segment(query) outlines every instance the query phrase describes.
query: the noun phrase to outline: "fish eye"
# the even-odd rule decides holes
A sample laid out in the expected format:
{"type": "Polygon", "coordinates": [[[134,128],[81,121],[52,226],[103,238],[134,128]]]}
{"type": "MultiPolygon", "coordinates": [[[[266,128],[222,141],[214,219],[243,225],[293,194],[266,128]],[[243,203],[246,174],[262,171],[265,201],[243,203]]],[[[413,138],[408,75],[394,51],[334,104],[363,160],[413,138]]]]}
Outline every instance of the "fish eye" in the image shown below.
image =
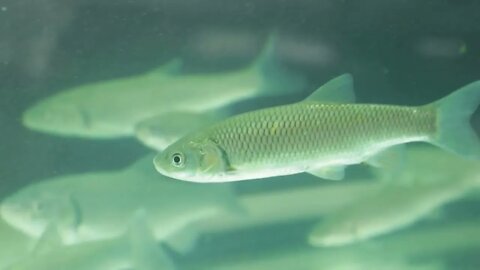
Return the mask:
{"type": "Polygon", "coordinates": [[[171,159],[172,163],[175,167],[183,167],[184,163],[184,156],[180,153],[176,153],[174,154],[173,154],[171,159]]]}

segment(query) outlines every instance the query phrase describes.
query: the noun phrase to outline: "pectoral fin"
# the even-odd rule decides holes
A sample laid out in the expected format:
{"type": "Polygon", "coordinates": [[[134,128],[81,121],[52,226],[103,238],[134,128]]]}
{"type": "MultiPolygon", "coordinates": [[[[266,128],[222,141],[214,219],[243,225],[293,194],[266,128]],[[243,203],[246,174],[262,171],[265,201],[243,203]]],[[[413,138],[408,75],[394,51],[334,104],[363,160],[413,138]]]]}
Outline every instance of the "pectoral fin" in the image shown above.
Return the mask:
{"type": "Polygon", "coordinates": [[[71,211],[72,215],[71,220],[71,225],[73,229],[73,231],[78,231],[79,226],[82,224],[83,220],[81,208],[78,202],[78,201],[73,194],[70,194],[69,198],[71,207],[72,207],[71,211]]]}
{"type": "Polygon", "coordinates": [[[36,255],[39,254],[44,254],[56,249],[60,248],[63,244],[56,225],[52,223],[50,223],[46,228],[45,230],[41,236],[37,241],[34,246],[31,253],[36,255]]]}
{"type": "Polygon", "coordinates": [[[306,172],[308,173],[324,179],[331,180],[341,180],[344,178],[345,174],[345,166],[331,166],[329,167],[322,167],[315,169],[315,168],[308,171],[306,172]]]}

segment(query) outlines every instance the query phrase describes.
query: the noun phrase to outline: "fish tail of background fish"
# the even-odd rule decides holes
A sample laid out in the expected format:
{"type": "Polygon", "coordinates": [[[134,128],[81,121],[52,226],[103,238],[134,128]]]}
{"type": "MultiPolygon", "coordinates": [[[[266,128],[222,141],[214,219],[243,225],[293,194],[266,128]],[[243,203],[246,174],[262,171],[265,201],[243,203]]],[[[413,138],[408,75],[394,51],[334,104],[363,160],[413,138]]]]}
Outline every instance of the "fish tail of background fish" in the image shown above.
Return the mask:
{"type": "Polygon", "coordinates": [[[431,139],[431,143],[447,150],[458,154],[464,157],[472,159],[480,159],[480,142],[476,133],[470,124],[470,118],[480,103],[480,81],[476,81],[461,88],[449,95],[441,99],[426,106],[432,106],[437,110],[436,125],[436,133],[431,139]]]}

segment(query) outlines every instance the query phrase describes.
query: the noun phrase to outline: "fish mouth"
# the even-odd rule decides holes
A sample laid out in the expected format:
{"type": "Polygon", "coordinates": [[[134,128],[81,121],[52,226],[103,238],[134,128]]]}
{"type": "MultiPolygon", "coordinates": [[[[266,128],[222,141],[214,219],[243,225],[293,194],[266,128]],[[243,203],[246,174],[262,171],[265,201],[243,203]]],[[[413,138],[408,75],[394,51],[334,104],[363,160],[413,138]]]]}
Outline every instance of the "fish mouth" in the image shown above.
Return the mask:
{"type": "Polygon", "coordinates": [[[159,154],[153,158],[153,164],[157,172],[162,175],[172,180],[178,180],[188,182],[193,182],[204,183],[201,181],[192,180],[189,176],[191,176],[184,173],[178,173],[172,174],[165,170],[163,166],[161,166],[162,155],[160,154],[159,154]]]}
{"type": "MultiPolygon", "coordinates": [[[[155,168],[156,171],[160,174],[166,177],[178,179],[176,177],[172,177],[168,172],[161,164],[161,162],[163,158],[161,154],[159,154],[153,158],[153,164],[155,168]]],[[[179,180],[181,180],[180,178],[179,180]]]]}
{"type": "Polygon", "coordinates": [[[42,134],[59,135],[66,135],[62,132],[56,129],[50,125],[46,124],[40,119],[38,117],[35,112],[34,108],[33,108],[26,111],[22,114],[21,122],[23,126],[30,130],[37,132],[44,133],[42,134]]]}

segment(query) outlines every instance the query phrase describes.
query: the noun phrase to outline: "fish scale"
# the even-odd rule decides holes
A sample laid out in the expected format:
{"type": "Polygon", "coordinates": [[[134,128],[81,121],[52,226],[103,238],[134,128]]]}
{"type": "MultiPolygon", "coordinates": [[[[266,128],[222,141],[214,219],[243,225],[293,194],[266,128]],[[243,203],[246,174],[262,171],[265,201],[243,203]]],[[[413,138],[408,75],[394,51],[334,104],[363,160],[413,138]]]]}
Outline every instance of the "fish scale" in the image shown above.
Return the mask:
{"type": "Polygon", "coordinates": [[[407,107],[367,104],[330,104],[309,102],[277,107],[237,116],[217,125],[206,131],[207,136],[226,152],[231,166],[261,166],[268,164],[290,163],[294,160],[299,158],[311,160],[317,160],[323,156],[340,156],[346,152],[351,153],[353,148],[359,154],[375,145],[401,140],[405,142],[422,138],[427,138],[435,133],[435,111],[429,107],[407,107]]]}

